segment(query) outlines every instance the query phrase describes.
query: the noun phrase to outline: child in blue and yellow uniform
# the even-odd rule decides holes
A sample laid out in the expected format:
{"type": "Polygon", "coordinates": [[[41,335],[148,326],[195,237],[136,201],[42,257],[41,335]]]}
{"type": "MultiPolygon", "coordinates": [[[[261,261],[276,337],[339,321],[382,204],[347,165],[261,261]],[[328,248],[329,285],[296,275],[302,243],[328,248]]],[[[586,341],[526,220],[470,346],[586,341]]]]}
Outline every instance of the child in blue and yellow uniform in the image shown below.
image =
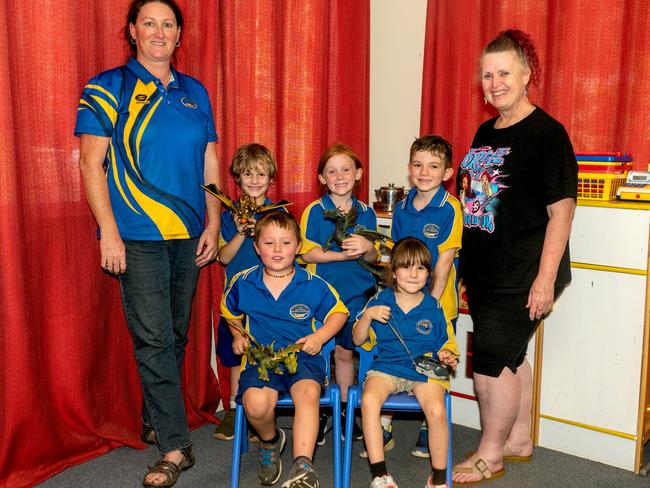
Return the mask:
{"type": "MultiPolygon", "coordinates": [[[[458,252],[461,246],[463,224],[461,206],[459,201],[446,191],[442,185],[454,174],[451,166],[452,150],[451,145],[444,138],[434,135],[426,135],[415,140],[410,148],[409,165],[409,178],[413,187],[406,198],[397,204],[394,213],[390,232],[391,238],[395,241],[408,237],[416,237],[425,243],[432,257],[433,275],[430,292],[440,303],[447,319],[451,321],[455,330],[455,323],[458,316],[458,300],[457,277],[458,252]]],[[[422,425],[416,445],[411,452],[415,457],[428,457],[426,423],[422,425]]]]}
{"type": "MultiPolygon", "coordinates": [[[[274,344],[276,350],[294,343],[303,344],[302,351],[298,353],[298,371],[292,375],[286,371],[281,375],[269,370],[269,382],[260,380],[256,366],[247,367],[244,362],[239,384],[239,392],[248,420],[260,437],[258,476],[262,485],[274,485],[281,476],[282,466],[280,456],[285,444],[285,433],[275,425],[275,408],[279,392],[290,392],[295,406],[293,429],[294,464],[289,479],[283,484],[283,488],[318,487],[318,477],[312,463],[319,423],[319,399],[325,379],[325,359],[319,354],[323,345],[339,331],[346,321],[348,313],[335,290],[327,282],[296,265],[295,259],[301,244],[299,225],[289,213],[270,212],[255,223],[255,250],[259,253],[262,264],[240,272],[234,277],[223,295],[221,305],[222,316],[231,323],[245,326],[249,333],[262,345],[274,344]],[[315,321],[324,324],[315,330],[315,321]]],[[[246,337],[232,327],[234,353],[241,355],[249,345],[246,337]]]]}
{"type": "Polygon", "coordinates": [[[444,363],[455,368],[457,363],[458,349],[452,325],[445,316],[438,301],[425,288],[432,271],[432,258],[425,244],[415,238],[406,238],[396,244],[392,251],[385,278],[388,287],[376,295],[369,303],[354,326],[353,337],[355,344],[362,345],[370,339],[370,345],[376,344],[379,356],[372,363],[365,379],[362,400],[362,426],[373,480],[371,487],[397,487],[387,470],[384,454],[380,413],[383,404],[391,393],[408,392],[415,395],[431,428],[428,433],[428,442],[431,453],[432,474],[427,481],[427,488],[445,487],[448,440],[449,435],[444,404],[444,390],[449,388],[449,382],[430,378],[416,371],[409,353],[414,358],[421,355],[436,356],[444,363]]]}
{"type": "MultiPolygon", "coordinates": [[[[251,143],[243,145],[236,151],[231,164],[230,171],[244,195],[253,199],[258,206],[271,204],[271,200],[266,196],[277,171],[276,161],[269,149],[261,144],[251,143]]],[[[253,231],[255,222],[262,214],[258,214],[247,222],[240,222],[229,209],[222,213],[218,259],[225,267],[225,280],[226,286],[236,273],[261,263],[253,244],[253,231]]],[[[215,430],[214,435],[217,439],[230,440],[234,438],[234,421],[235,405],[241,366],[241,357],[233,353],[232,346],[233,337],[225,319],[221,317],[218,328],[218,339],[215,352],[219,356],[222,365],[230,369],[230,378],[231,392],[229,409],[219,426],[215,430]]]]}
{"type": "MultiPolygon", "coordinates": [[[[353,345],[351,335],[354,318],[374,292],[376,284],[374,276],[358,262],[359,258],[373,264],[378,256],[373,242],[354,233],[339,245],[332,241],[329,249],[324,249],[335,230],[335,223],[325,218],[324,211],[338,209],[347,214],[354,208],[356,212],[355,226],[362,226],[373,231],[377,231],[377,221],[375,211],[356,198],[353,193],[362,176],[361,160],[348,145],[334,144],[325,150],[319,161],[318,170],[318,177],[321,184],[327,187],[327,193],[318,200],[310,204],[303,213],[301,223],[303,245],[301,251],[303,260],[307,263],[311,263],[308,268],[334,286],[350,312],[350,318],[345,327],[336,337],[335,360],[336,383],[340,386],[342,399],[347,398],[347,390],[354,380],[353,345]]],[[[322,446],[325,424],[328,417],[322,416],[318,442],[322,446]]],[[[355,421],[353,434],[356,439],[363,437],[361,431],[355,421]]],[[[345,231],[351,232],[355,230],[352,226],[345,231]]],[[[345,413],[345,405],[341,409],[345,413]]]]}

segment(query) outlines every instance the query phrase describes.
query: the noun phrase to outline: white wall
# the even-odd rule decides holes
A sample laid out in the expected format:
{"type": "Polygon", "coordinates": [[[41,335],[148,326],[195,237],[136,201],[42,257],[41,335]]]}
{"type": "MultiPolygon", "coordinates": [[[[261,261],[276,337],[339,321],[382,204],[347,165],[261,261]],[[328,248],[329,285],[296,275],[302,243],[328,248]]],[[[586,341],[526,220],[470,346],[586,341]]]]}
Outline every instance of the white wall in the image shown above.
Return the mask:
{"type": "Polygon", "coordinates": [[[407,168],[409,148],[415,137],[419,136],[422,74],[427,0],[396,1],[392,0],[371,0],[370,7],[370,151],[369,173],[370,202],[375,201],[374,190],[388,183],[394,183],[408,188],[407,168]]]}

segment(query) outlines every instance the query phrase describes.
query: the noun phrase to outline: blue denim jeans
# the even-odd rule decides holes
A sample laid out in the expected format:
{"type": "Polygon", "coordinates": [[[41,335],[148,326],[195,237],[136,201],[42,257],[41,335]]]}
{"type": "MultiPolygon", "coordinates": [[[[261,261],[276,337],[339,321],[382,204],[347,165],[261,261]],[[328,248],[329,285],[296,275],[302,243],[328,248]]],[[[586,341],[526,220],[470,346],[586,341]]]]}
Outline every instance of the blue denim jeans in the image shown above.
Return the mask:
{"type": "Polygon", "coordinates": [[[184,240],[154,241],[125,241],[127,270],[120,278],[123,305],[127,323],[133,340],[135,355],[140,377],[143,394],[142,418],[144,422],[155,430],[162,454],[191,446],[189,432],[181,389],[180,370],[184,356],[192,302],[200,269],[193,263],[199,238],[184,240]]]}

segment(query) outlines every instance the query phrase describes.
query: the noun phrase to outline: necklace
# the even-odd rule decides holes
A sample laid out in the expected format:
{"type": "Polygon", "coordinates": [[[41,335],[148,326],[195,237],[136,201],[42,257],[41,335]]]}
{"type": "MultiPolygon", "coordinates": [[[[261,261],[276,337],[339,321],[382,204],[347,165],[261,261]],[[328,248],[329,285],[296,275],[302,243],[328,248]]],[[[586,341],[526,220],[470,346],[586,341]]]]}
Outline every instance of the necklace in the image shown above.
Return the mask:
{"type": "Polygon", "coordinates": [[[284,278],[289,276],[293,274],[295,270],[295,267],[292,267],[291,271],[285,274],[281,275],[277,275],[269,273],[265,266],[264,270],[265,274],[273,278],[284,278]]]}

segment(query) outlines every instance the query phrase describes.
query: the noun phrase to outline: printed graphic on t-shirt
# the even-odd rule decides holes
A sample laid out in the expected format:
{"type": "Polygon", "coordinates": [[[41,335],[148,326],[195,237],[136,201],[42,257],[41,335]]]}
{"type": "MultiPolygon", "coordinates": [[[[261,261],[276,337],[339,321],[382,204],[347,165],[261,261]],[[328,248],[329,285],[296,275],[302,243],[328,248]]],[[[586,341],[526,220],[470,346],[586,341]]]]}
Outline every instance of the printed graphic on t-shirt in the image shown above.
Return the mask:
{"type": "Polygon", "coordinates": [[[460,165],[458,178],[459,182],[459,198],[462,207],[464,228],[475,228],[492,233],[495,229],[495,218],[498,211],[500,200],[499,196],[504,189],[509,187],[502,182],[508,175],[502,173],[502,166],[504,162],[504,157],[510,153],[511,147],[493,149],[489,145],[470,149],[460,165]]]}

